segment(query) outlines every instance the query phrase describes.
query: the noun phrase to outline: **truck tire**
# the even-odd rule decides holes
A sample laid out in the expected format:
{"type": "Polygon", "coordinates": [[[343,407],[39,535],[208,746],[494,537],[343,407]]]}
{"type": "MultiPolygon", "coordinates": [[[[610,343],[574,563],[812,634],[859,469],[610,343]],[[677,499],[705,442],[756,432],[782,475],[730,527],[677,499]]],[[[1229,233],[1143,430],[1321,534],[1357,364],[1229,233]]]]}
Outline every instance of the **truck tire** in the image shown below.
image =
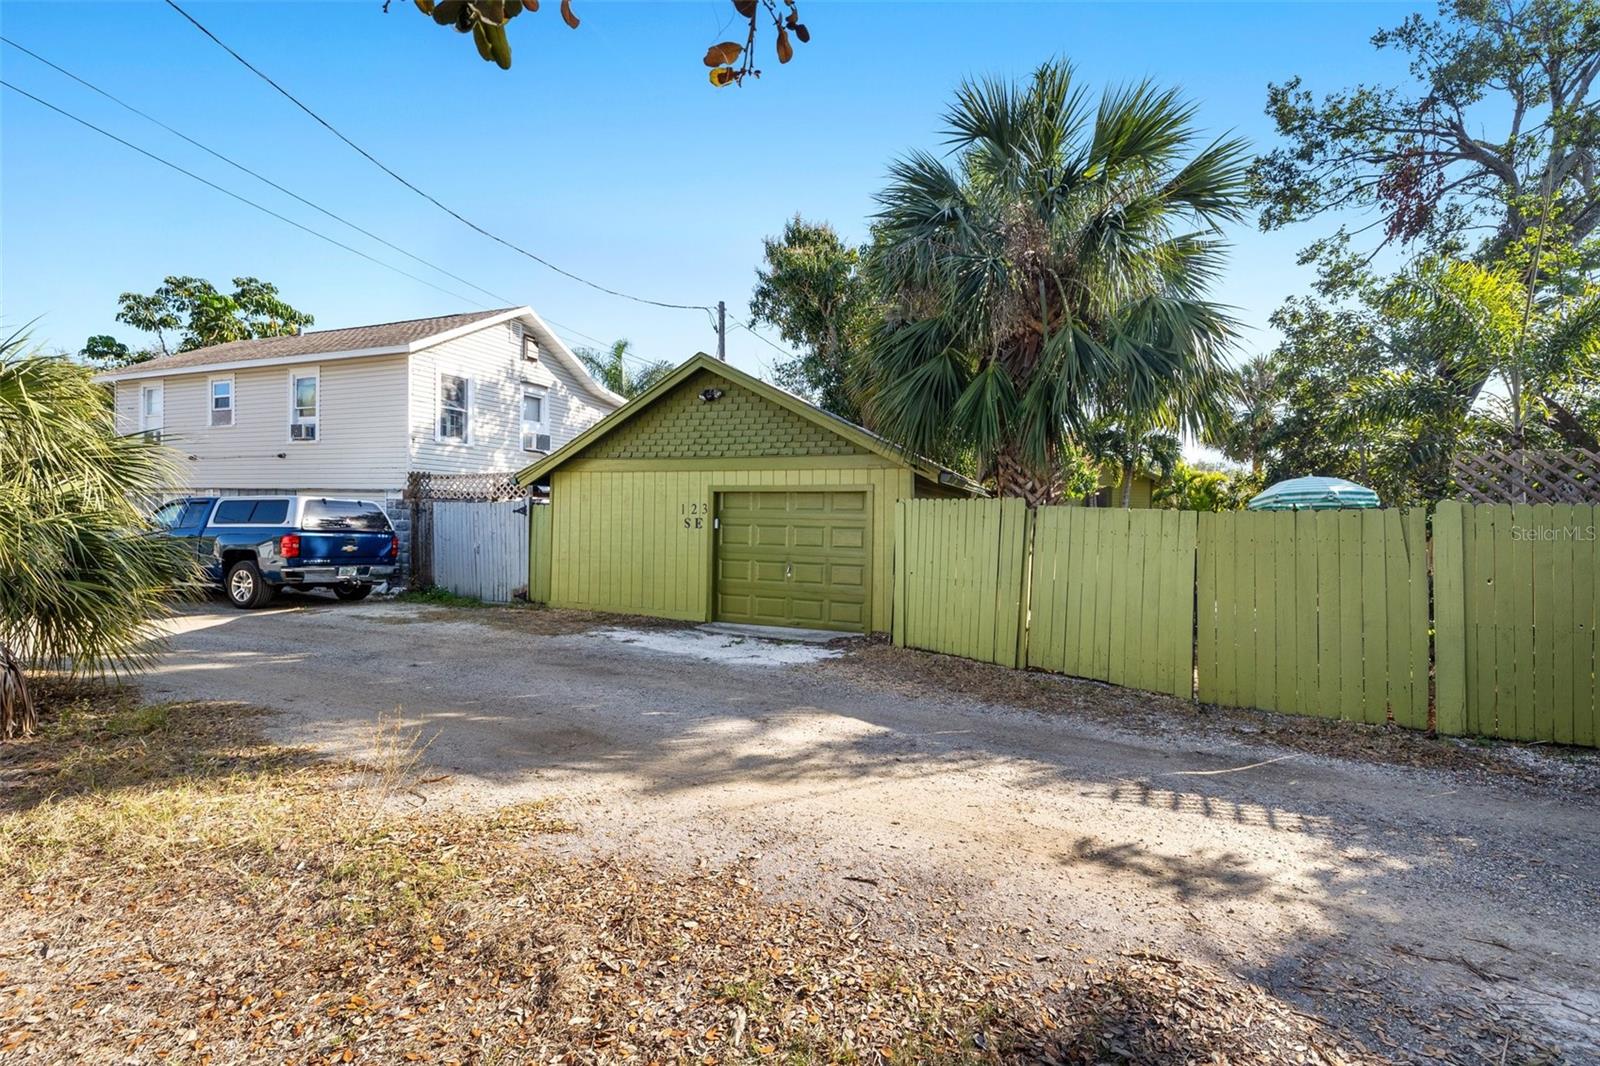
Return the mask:
{"type": "Polygon", "coordinates": [[[240,560],[231,565],[227,572],[224,591],[231,604],[241,609],[255,609],[264,606],[272,600],[274,591],[264,580],[255,562],[251,560],[240,560]]]}
{"type": "Polygon", "coordinates": [[[340,601],[353,602],[363,600],[369,596],[373,587],[370,583],[352,586],[340,585],[334,586],[334,593],[340,601]]]}

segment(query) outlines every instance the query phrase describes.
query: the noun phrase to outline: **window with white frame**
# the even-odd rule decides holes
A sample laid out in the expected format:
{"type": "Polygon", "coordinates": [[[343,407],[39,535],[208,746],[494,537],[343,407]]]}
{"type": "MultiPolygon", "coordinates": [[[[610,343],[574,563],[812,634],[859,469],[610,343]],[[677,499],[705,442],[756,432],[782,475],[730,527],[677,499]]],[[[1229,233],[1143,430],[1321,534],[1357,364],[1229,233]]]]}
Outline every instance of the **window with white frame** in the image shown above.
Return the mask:
{"type": "Polygon", "coordinates": [[[522,355],[524,360],[530,362],[538,362],[540,358],[540,350],[536,338],[530,333],[525,333],[522,338],[522,355]]]}
{"type": "Polygon", "coordinates": [[[523,389],[521,419],[521,444],[524,451],[548,452],[551,446],[547,417],[547,399],[545,390],[530,386],[523,389]]]}
{"type": "Polygon", "coordinates": [[[437,440],[464,443],[468,443],[470,430],[470,384],[465,376],[443,373],[439,376],[437,440]]]}
{"type": "Polygon", "coordinates": [[[316,442],[319,438],[320,386],[318,370],[291,370],[290,375],[290,442],[316,442]]]}
{"type": "Polygon", "coordinates": [[[164,420],[164,388],[161,382],[141,385],[140,390],[140,431],[159,436],[164,420]]]}
{"type": "Polygon", "coordinates": [[[209,383],[209,425],[213,427],[225,427],[234,425],[234,380],[231,376],[210,378],[209,383]]]}

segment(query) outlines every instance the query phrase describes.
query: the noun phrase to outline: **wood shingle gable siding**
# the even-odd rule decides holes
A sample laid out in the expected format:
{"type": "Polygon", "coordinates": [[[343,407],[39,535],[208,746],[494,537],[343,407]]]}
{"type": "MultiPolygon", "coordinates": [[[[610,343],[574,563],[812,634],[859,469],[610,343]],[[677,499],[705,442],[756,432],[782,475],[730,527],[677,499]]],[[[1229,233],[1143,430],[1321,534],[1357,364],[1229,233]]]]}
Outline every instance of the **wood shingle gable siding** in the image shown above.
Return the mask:
{"type": "Polygon", "coordinates": [[[823,426],[776,406],[725,376],[703,370],[692,375],[625,426],[581,452],[583,459],[639,459],[857,455],[868,452],[823,426]],[[700,394],[710,388],[723,393],[713,403],[702,400],[700,394]]]}

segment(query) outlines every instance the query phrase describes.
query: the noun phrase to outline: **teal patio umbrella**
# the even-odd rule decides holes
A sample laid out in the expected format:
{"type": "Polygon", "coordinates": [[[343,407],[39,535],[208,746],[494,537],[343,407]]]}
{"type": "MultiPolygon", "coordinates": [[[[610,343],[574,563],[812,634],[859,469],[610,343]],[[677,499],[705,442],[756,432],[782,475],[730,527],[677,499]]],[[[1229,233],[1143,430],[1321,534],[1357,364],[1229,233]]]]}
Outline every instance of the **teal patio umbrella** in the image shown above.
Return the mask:
{"type": "Polygon", "coordinates": [[[1292,479],[1276,483],[1250,500],[1247,506],[1250,511],[1298,510],[1303,509],[1317,510],[1351,508],[1376,508],[1381,506],[1378,495],[1371,489],[1343,479],[1313,476],[1292,479]]]}

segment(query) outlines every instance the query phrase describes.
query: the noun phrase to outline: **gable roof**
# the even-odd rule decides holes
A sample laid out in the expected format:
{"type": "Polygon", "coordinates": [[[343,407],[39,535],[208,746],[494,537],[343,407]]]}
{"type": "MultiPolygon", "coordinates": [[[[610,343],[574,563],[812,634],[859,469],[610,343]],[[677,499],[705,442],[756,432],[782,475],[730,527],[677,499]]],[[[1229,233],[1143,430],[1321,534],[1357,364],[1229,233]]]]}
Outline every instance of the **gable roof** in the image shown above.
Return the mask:
{"type": "Polygon", "coordinates": [[[986,495],[986,491],[976,483],[928,459],[909,453],[874,433],[739,370],[704,353],[697,353],[646,391],[631,400],[553,452],[515,474],[518,484],[529,485],[576,457],[602,439],[624,427],[697,372],[708,371],[729,380],[780,407],[866,451],[907,466],[926,479],[978,495],[986,495]]]}
{"type": "Polygon", "coordinates": [[[272,337],[241,340],[170,354],[95,375],[96,380],[110,382],[157,377],[164,375],[387,355],[408,354],[492,326],[520,319],[533,332],[542,351],[552,352],[586,390],[610,404],[621,405],[626,400],[593,380],[582,363],[530,307],[522,306],[272,337]]]}

